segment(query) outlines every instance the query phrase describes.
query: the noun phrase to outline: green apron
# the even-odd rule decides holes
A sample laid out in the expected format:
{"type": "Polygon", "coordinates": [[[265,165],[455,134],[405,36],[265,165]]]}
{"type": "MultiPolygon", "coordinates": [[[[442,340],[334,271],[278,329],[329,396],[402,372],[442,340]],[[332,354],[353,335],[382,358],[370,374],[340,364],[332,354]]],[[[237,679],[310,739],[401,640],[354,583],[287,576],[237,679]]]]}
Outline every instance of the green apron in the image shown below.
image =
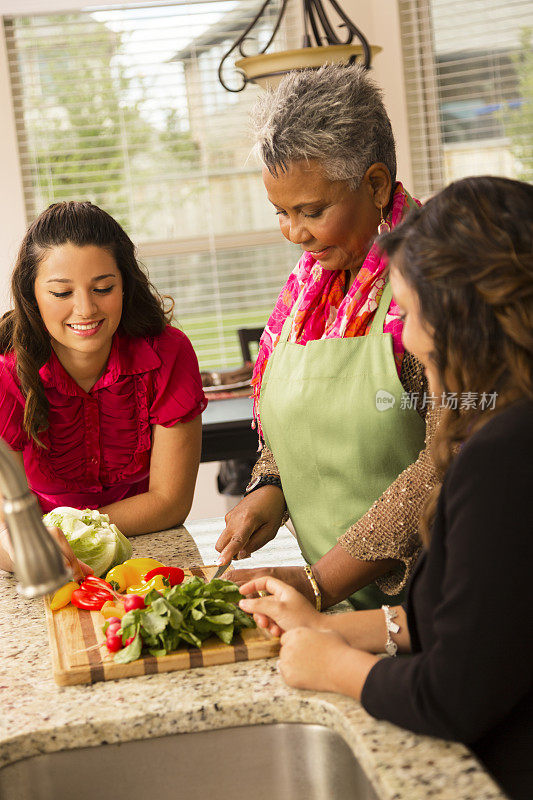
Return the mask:
{"type": "MultiPolygon", "coordinates": [[[[308,563],[314,563],[335,545],[339,536],[364,515],[371,505],[409,464],[415,461],[423,445],[425,429],[423,421],[415,410],[400,408],[403,390],[394,360],[391,334],[383,332],[384,321],[392,298],[391,283],[387,283],[368,335],[348,338],[331,338],[307,342],[305,346],[287,341],[301,295],[284,324],[279,341],[269,360],[261,386],[260,413],[265,442],[272,451],[279,469],[284,494],[302,553],[308,563]]],[[[372,584],[353,595],[350,600],[356,608],[374,608],[392,600],[372,584]]]]}

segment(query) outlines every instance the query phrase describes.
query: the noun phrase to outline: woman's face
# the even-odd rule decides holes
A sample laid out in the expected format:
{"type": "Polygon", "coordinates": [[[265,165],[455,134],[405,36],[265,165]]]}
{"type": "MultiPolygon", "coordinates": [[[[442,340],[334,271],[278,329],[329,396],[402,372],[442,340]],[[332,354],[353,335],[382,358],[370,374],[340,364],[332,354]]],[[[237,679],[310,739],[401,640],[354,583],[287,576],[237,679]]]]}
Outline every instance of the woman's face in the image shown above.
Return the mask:
{"type": "Polygon", "coordinates": [[[34,287],[37,304],[44,324],[51,337],[53,347],[60,360],[62,355],[72,358],[76,353],[99,357],[108,355],[112,338],[121,320],[122,308],[122,277],[113,256],[104,249],[91,245],[80,247],[68,243],[48,250],[39,265],[34,287]]]}
{"type": "Polygon", "coordinates": [[[300,245],[303,251],[311,252],[324,268],[330,270],[350,269],[355,270],[361,266],[375,237],[380,219],[379,203],[376,199],[375,187],[366,175],[358,189],[352,192],[346,181],[331,181],[324,174],[320,161],[298,161],[290,163],[287,172],[280,172],[275,177],[264,167],[263,178],[269,200],[275,208],[283,235],[290,241],[300,245]]]}
{"type": "Polygon", "coordinates": [[[421,315],[420,306],[418,296],[414,290],[405,280],[398,269],[391,265],[390,280],[394,297],[400,309],[403,321],[402,341],[405,349],[417,357],[424,367],[431,391],[439,393],[442,389],[437,370],[431,355],[434,345],[431,330],[421,315]]]}

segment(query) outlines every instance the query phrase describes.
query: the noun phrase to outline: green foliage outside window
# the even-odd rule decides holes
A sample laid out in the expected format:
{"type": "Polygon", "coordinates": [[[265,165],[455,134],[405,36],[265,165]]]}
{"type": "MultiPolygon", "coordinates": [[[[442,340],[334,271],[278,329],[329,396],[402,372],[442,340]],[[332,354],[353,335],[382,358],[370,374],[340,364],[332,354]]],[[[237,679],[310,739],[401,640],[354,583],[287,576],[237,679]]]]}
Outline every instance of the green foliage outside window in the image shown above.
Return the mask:
{"type": "Polygon", "coordinates": [[[520,105],[516,108],[509,108],[502,117],[506,134],[510,140],[511,151],[520,165],[520,171],[517,177],[522,180],[533,181],[533,50],[532,46],[533,28],[522,28],[520,39],[520,50],[513,58],[518,79],[519,87],[520,105]]]}
{"type": "Polygon", "coordinates": [[[24,95],[23,155],[32,162],[33,195],[29,210],[33,217],[50,203],[74,197],[88,199],[103,207],[120,221],[129,232],[150,229],[158,198],[146,196],[145,179],[153,179],[154,163],[167,172],[195,169],[200,158],[189,133],[180,130],[175,112],[171,110],[156,124],[142,111],[147,99],[146,87],[139,76],[132,77],[120,59],[122,40],[125,34],[113,31],[108,26],[88,15],[80,22],[79,14],[58,15],[39,26],[30,26],[27,19],[18,20],[16,29],[18,70],[24,95]]]}

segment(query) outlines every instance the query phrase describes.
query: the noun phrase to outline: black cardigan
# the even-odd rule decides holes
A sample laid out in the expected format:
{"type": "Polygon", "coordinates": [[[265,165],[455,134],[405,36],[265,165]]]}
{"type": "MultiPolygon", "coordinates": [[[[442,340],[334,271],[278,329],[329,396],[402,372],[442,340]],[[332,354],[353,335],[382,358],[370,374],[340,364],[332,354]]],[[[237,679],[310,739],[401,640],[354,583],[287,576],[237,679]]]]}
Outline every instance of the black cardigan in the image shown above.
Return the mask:
{"type": "Polygon", "coordinates": [[[421,555],[410,582],[406,607],[413,655],[381,660],[371,670],[363,687],[362,703],[369,713],[415,732],[464,742],[472,749],[512,798],[532,800],[533,792],[533,401],[520,401],[494,417],[465,444],[446,474],[439,501],[429,550],[421,555]]]}

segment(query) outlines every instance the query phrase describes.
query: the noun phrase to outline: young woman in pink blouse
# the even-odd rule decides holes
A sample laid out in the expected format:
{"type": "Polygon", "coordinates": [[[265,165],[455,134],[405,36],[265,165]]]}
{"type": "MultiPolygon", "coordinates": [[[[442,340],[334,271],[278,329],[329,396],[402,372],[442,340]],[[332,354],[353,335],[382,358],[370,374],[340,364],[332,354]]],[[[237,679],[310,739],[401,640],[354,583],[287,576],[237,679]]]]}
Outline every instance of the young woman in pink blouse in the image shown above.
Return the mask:
{"type": "MultiPolygon", "coordinates": [[[[197,359],[187,336],[169,325],[171,311],[166,311],[162,300],[136,261],[133,243],[114,219],[90,202],[54,203],[31,225],[22,244],[12,278],[13,308],[0,323],[0,436],[13,448],[45,513],[58,506],[101,509],[127,537],[182,524],[191,507],[201,450],[201,414],[207,404],[202,388],[197,359]]],[[[0,567],[11,568],[6,536],[0,539],[0,567]]]]}

